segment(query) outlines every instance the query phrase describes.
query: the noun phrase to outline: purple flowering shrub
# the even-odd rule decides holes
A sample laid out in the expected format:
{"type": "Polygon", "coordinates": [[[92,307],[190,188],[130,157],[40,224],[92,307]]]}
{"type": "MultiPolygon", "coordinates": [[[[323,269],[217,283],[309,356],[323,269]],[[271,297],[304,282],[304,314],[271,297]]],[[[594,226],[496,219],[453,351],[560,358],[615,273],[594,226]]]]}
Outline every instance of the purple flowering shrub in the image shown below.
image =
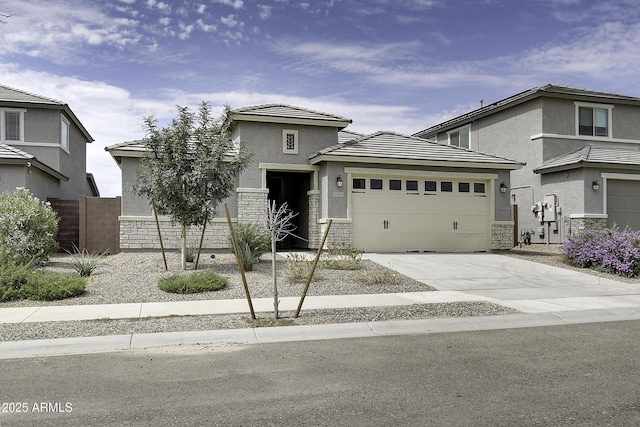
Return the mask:
{"type": "Polygon", "coordinates": [[[586,268],[590,268],[605,272],[627,277],[636,277],[640,275],[640,231],[631,230],[628,227],[621,231],[615,224],[612,228],[600,231],[586,230],[567,239],[561,246],[570,265],[586,268]]]}

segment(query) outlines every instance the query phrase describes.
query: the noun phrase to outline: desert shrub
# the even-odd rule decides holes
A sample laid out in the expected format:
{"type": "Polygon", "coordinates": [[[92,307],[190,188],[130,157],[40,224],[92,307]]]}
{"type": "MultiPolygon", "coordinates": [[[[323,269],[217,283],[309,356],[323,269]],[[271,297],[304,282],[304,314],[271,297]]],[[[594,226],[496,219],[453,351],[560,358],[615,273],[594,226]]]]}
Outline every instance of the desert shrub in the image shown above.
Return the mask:
{"type": "Polygon", "coordinates": [[[26,299],[46,301],[59,300],[67,298],[79,296],[85,292],[87,282],[86,278],[54,273],[46,273],[39,271],[33,271],[26,282],[21,289],[21,296],[26,299]]]}
{"type": "Polygon", "coordinates": [[[68,275],[49,273],[33,269],[29,264],[7,263],[0,271],[0,302],[23,299],[51,301],[78,296],[84,293],[87,281],[85,278],[68,275]]]}
{"type": "Polygon", "coordinates": [[[0,270],[0,302],[22,299],[21,290],[22,286],[26,284],[30,275],[34,274],[34,270],[27,265],[11,262],[5,264],[0,270]]]}
{"type": "Polygon", "coordinates": [[[58,229],[58,218],[48,202],[42,203],[26,189],[18,189],[15,193],[0,195],[0,264],[13,263],[20,264],[31,263],[38,265],[44,264],[48,259],[49,254],[54,253],[58,248],[56,237],[58,229]]]}
{"type": "Polygon", "coordinates": [[[198,252],[198,247],[191,245],[186,247],[185,258],[186,258],[186,262],[194,262],[196,256],[198,252]]]}
{"type": "MultiPolygon", "coordinates": [[[[284,265],[283,274],[284,278],[290,283],[305,282],[308,278],[313,264],[313,260],[307,259],[304,255],[292,253],[288,255],[284,265]]],[[[317,266],[312,278],[312,281],[322,280],[322,270],[317,266]]]]}
{"type": "Polygon", "coordinates": [[[615,225],[611,228],[600,231],[586,230],[569,237],[561,246],[568,263],[574,266],[589,268],[626,277],[637,277],[640,273],[640,231],[636,231],[626,228],[622,231],[615,225]]]}
{"type": "Polygon", "coordinates": [[[94,252],[90,253],[85,249],[81,251],[73,244],[74,251],[73,253],[66,251],[73,257],[72,266],[79,276],[84,277],[88,277],[99,267],[105,265],[105,255],[94,252]]]}
{"type": "Polygon", "coordinates": [[[360,269],[360,265],[362,258],[363,251],[344,244],[335,244],[329,246],[323,257],[323,266],[328,269],[341,270],[356,270],[360,269]]]}
{"type": "Polygon", "coordinates": [[[225,288],[229,280],[211,269],[206,269],[201,271],[185,274],[181,274],[177,273],[159,280],[158,287],[165,292],[184,294],[197,293],[212,291],[216,291],[225,288]]]}
{"type": "MultiPolygon", "coordinates": [[[[252,271],[255,262],[259,261],[260,257],[264,254],[271,251],[271,234],[263,227],[254,223],[240,223],[235,226],[234,230],[240,251],[240,256],[244,271],[252,271]]],[[[234,249],[230,237],[229,239],[229,247],[231,252],[234,253],[234,249]]]]}
{"type": "Polygon", "coordinates": [[[376,269],[368,271],[361,272],[358,277],[358,280],[362,283],[368,285],[396,285],[398,282],[398,274],[390,269],[384,268],[376,268],[376,269]]]}

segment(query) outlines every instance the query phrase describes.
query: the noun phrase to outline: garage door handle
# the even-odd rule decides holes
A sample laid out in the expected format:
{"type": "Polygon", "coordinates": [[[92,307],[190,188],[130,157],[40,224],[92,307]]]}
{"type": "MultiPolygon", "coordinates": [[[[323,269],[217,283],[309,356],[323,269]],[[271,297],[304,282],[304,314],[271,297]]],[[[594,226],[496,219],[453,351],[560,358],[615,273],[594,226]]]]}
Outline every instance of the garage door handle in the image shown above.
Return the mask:
{"type": "Polygon", "coordinates": [[[389,222],[388,220],[384,220],[383,223],[383,228],[386,229],[384,230],[389,229],[389,222]]]}
{"type": "Polygon", "coordinates": [[[455,221],[453,223],[453,230],[457,230],[458,228],[458,223],[459,222],[455,221]]]}

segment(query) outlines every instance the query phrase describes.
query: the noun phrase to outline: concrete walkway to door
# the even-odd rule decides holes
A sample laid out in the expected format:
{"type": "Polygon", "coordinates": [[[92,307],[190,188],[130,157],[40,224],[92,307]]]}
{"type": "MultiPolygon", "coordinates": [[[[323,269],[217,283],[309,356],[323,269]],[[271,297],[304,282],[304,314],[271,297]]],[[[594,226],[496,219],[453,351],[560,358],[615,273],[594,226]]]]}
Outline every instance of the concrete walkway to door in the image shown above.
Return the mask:
{"type": "Polygon", "coordinates": [[[581,310],[605,310],[619,308],[637,308],[640,314],[640,284],[630,284],[572,270],[496,254],[463,254],[427,253],[385,254],[374,253],[366,254],[367,258],[442,291],[456,291],[475,296],[528,313],[538,313],[561,312],[581,310]]]}

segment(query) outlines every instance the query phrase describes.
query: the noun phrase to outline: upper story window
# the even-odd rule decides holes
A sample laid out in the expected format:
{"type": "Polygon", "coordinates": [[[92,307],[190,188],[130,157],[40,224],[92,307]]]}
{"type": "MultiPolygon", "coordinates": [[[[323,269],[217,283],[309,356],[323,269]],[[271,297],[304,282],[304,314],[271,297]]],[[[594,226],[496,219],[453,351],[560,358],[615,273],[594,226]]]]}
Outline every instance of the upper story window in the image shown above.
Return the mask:
{"type": "Polygon", "coordinates": [[[23,129],[24,115],[24,110],[15,110],[5,109],[0,111],[0,140],[9,142],[14,141],[24,141],[23,129]]]}
{"type": "Polygon", "coordinates": [[[288,154],[298,154],[298,130],[286,130],[286,128],[283,132],[283,153],[288,154]]]}
{"type": "Polygon", "coordinates": [[[69,151],[69,122],[65,119],[67,118],[62,117],[61,119],[60,132],[60,143],[61,147],[67,151],[69,151]]]}
{"type": "Polygon", "coordinates": [[[585,136],[606,137],[612,137],[611,126],[611,119],[613,106],[607,105],[598,105],[592,104],[576,103],[577,109],[577,134],[585,136]]]}
{"type": "Polygon", "coordinates": [[[449,133],[449,145],[456,146],[463,148],[470,149],[470,127],[465,127],[460,129],[459,129],[449,133]]]}

